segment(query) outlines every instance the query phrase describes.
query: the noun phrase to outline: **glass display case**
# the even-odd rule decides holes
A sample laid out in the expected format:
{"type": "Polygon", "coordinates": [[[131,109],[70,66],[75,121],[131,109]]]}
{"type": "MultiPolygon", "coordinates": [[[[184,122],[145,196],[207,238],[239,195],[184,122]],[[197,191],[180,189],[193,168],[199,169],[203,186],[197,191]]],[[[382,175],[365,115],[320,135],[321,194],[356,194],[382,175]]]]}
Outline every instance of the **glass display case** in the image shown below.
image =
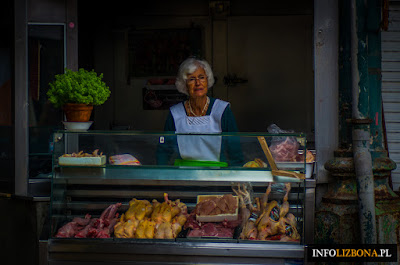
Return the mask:
{"type": "Polygon", "coordinates": [[[305,134],[270,134],[242,133],[195,135],[182,135],[164,132],[102,131],[58,131],[54,133],[53,172],[48,238],[49,261],[54,263],[80,260],[80,254],[93,261],[101,254],[104,260],[113,261],[127,258],[148,260],[167,259],[175,264],[190,262],[218,261],[223,256],[230,265],[233,259],[245,259],[254,263],[267,264],[265,259],[303,259],[308,235],[312,235],[313,219],[309,211],[313,212],[315,182],[308,166],[312,160],[312,153],[307,150],[305,134]]]}

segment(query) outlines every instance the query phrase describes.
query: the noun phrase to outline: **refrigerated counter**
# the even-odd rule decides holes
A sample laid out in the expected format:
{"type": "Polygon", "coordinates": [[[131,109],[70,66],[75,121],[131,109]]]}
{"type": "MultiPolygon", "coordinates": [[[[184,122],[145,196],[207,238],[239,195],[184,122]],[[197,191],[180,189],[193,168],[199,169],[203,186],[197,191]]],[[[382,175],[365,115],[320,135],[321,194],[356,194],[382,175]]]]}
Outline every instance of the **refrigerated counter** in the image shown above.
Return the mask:
{"type": "Polygon", "coordinates": [[[49,264],[246,264],[301,264],[305,257],[305,245],[312,242],[313,235],[315,183],[313,176],[307,173],[305,134],[236,133],[212,135],[179,135],[164,132],[104,131],[56,131],[54,136],[53,169],[50,212],[42,237],[41,245],[49,264]],[[197,221],[195,211],[199,195],[238,196],[237,217],[235,221],[224,220],[210,224],[197,221]],[[216,137],[221,144],[220,161],[191,161],[180,156],[179,145],[180,137],[185,137],[187,142],[216,137]],[[185,215],[185,222],[170,236],[160,236],[157,230],[175,223],[178,215],[185,215]],[[192,230],[207,227],[230,227],[231,235],[222,235],[217,233],[193,234],[192,230]],[[170,209],[179,203],[179,210],[165,218],[156,218],[152,212],[161,204],[170,209]],[[291,161],[279,161],[279,151],[294,152],[285,145],[287,139],[294,140],[296,154],[291,161]],[[132,203],[146,200],[149,210],[141,215],[132,212],[132,203]],[[247,232],[249,223],[253,225],[252,237],[247,232]],[[140,227],[145,221],[154,224],[140,227]],[[272,153],[273,161],[268,158],[268,152],[272,153]],[[151,232],[139,233],[142,228],[151,232]],[[190,225],[189,220],[195,221],[195,225],[190,225]],[[246,208],[252,216],[245,214],[246,208]],[[276,165],[279,171],[273,170],[276,165]]]}

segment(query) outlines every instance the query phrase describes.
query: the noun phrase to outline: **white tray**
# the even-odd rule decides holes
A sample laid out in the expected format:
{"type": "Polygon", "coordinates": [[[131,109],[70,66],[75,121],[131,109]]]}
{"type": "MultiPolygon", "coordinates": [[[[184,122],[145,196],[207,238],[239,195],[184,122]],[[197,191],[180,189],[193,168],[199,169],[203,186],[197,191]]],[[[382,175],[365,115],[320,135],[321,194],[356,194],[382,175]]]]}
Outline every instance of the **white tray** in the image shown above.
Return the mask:
{"type": "Polygon", "coordinates": [[[92,157],[66,157],[60,156],[58,162],[59,165],[64,166],[101,166],[106,164],[106,157],[107,156],[103,155],[102,156],[92,157]]]}

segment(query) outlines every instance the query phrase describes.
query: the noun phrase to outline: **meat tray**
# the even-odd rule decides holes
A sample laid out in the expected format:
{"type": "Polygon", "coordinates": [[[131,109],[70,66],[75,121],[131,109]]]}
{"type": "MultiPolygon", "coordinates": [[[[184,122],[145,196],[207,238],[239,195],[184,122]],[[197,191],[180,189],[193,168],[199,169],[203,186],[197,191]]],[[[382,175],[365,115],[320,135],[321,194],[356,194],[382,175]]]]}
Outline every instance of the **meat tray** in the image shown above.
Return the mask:
{"type": "MultiPolygon", "coordinates": [[[[227,214],[209,215],[196,215],[196,220],[200,222],[221,222],[226,220],[227,221],[234,221],[238,219],[238,208],[237,206],[235,213],[231,214],[227,214]]],[[[224,195],[198,195],[197,198],[197,203],[212,197],[221,197],[224,195]]],[[[238,196],[233,196],[237,201],[237,205],[239,205],[239,200],[238,196]]]]}
{"type": "Polygon", "coordinates": [[[61,166],[101,166],[106,164],[106,158],[105,154],[100,156],[92,157],[66,157],[60,156],[58,160],[58,164],[61,166]]]}

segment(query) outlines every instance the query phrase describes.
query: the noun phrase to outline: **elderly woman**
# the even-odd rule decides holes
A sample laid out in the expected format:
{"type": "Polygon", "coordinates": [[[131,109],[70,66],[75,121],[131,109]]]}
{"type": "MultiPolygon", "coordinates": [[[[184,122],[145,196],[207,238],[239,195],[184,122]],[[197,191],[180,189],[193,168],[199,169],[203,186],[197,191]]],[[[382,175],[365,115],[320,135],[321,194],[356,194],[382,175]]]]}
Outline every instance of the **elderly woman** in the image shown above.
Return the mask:
{"type": "MultiPolygon", "coordinates": [[[[210,66],[206,61],[193,58],[187,58],[180,66],[175,84],[178,90],[188,96],[188,100],[177,104],[171,107],[164,126],[165,131],[171,131],[181,134],[218,134],[224,132],[236,132],[238,131],[235,119],[228,102],[217,99],[207,96],[208,89],[214,85],[214,78],[212,70],[210,66]]],[[[217,161],[226,160],[226,156],[232,157],[230,154],[232,150],[228,141],[229,137],[223,137],[228,140],[223,141],[221,136],[185,136],[179,135],[176,137],[179,150],[179,154],[182,159],[188,160],[211,161],[217,161]],[[221,150],[228,154],[221,154],[221,150]]],[[[235,164],[243,162],[233,161],[231,157],[231,164],[235,164]]],[[[240,146],[236,145],[236,149],[240,146]]]]}

